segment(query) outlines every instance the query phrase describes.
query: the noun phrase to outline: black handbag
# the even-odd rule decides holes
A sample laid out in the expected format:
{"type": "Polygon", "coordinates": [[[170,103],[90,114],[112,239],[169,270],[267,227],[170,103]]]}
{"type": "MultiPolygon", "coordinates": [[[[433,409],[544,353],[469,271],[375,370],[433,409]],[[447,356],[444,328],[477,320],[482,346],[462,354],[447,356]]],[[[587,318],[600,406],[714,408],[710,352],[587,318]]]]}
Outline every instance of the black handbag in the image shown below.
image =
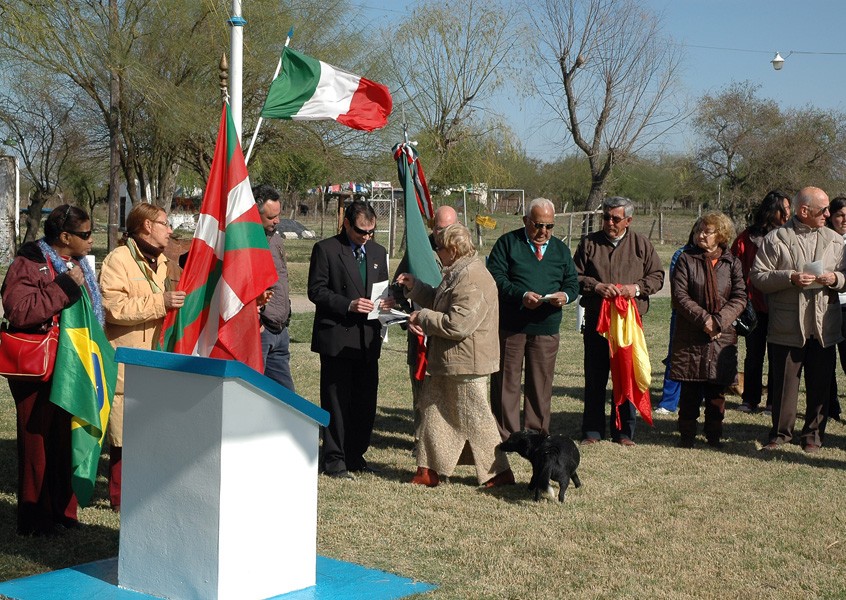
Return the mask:
{"type": "Polygon", "coordinates": [[[756,312],[752,304],[751,300],[747,300],[746,306],[743,311],[733,323],[735,329],[737,334],[744,337],[748,336],[756,327],[758,323],[758,320],[756,312]]]}

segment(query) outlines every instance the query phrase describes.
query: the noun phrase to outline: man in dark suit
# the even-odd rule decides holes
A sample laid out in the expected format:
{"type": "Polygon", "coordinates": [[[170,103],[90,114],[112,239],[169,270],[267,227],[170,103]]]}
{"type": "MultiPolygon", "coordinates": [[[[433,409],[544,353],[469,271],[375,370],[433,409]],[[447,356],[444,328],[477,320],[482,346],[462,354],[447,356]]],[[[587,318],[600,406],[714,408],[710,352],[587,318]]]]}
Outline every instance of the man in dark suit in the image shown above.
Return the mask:
{"type": "MultiPolygon", "coordinates": [[[[363,456],[368,448],[375,418],[379,374],[378,363],[381,347],[380,320],[366,318],[375,307],[370,298],[374,283],[389,279],[386,249],[372,240],[376,225],[376,215],[370,205],[360,201],[355,201],[346,208],[342,231],[337,235],[314,245],[311,258],[308,281],[308,297],[316,305],[311,350],[320,354],[320,406],[330,413],[330,422],[323,432],[322,470],[328,476],[351,479],[351,472],[372,472],[363,456]]],[[[388,298],[382,301],[382,308],[392,308],[395,300],[388,298]]]]}

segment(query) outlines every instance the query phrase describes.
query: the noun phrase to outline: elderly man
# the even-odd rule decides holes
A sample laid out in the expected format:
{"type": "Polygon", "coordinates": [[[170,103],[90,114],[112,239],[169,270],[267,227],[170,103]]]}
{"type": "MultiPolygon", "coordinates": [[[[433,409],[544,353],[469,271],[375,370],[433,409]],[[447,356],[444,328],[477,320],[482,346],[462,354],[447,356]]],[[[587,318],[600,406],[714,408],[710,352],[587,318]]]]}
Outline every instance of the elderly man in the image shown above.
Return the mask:
{"type": "Polygon", "coordinates": [[[808,453],[817,452],[822,445],[830,395],[831,375],[835,367],[835,344],[843,339],[841,332],[841,313],[837,292],[846,287],[844,272],[844,244],[843,237],[826,227],[829,199],[824,191],[815,187],[806,187],[799,191],[793,202],[794,216],[783,226],[768,233],[758,251],[750,273],[751,283],[766,295],[769,309],[768,346],[770,357],[770,394],[773,401],[772,424],[768,442],[762,449],[772,450],[792,440],[796,421],[800,370],[805,369],[806,405],[804,425],[800,436],[803,449],[808,453]]]}
{"type": "Polygon", "coordinates": [[[268,291],[268,301],[260,308],[261,342],[264,365],[264,374],[294,392],[295,390],[290,367],[290,337],[288,329],[291,313],[291,307],[286,257],[282,239],[276,229],[280,219],[281,205],[278,192],[270,185],[264,184],[253,188],[253,193],[278,276],[278,280],[268,291]]]}
{"type": "MultiPolygon", "coordinates": [[[[368,314],[376,307],[371,298],[373,285],[389,278],[386,249],[372,240],[376,226],[376,215],[371,205],[355,200],[346,209],[341,233],[313,245],[308,278],[308,297],[316,305],[312,336],[311,349],[320,355],[320,404],[330,415],[330,424],[324,429],[321,468],[327,476],[353,480],[352,472],[375,472],[363,457],[369,446],[375,418],[379,376],[378,361],[381,349],[381,322],[377,319],[368,319],[368,314]]],[[[385,309],[394,306],[393,297],[381,301],[385,309]]]]}
{"type": "MultiPolygon", "coordinates": [[[[648,239],[630,230],[634,209],[631,199],[611,196],[604,201],[602,207],[603,228],[584,237],[578,247],[574,258],[582,296],[580,304],[585,308],[584,336],[584,364],[585,380],[582,428],[583,444],[595,443],[604,438],[606,433],[605,423],[606,391],[610,368],[609,342],[596,331],[603,299],[612,299],[619,295],[635,301],[641,316],[649,310],[649,296],[663,288],[664,272],[654,247],[648,239]]],[[[619,408],[620,428],[612,408],[610,422],[611,440],[625,446],[634,446],[636,409],[632,402],[626,401],[619,408]]]]}
{"type": "Polygon", "coordinates": [[[520,415],[522,370],[525,361],[524,411],[523,427],[549,434],[552,385],[560,337],[559,331],[562,318],[562,307],[575,299],[578,292],[577,275],[569,248],[559,239],[552,236],[555,213],[554,203],[544,198],[537,198],[530,203],[523,218],[524,227],[504,234],[495,242],[488,259],[488,267],[497,285],[500,298],[499,325],[500,351],[500,370],[491,377],[491,406],[503,440],[521,429],[520,415]]]}
{"type": "MultiPolygon", "coordinates": [[[[418,380],[416,376],[418,367],[418,338],[424,334],[418,326],[409,324],[408,333],[407,362],[409,366],[412,394],[413,420],[415,435],[415,448],[418,439],[417,432],[420,421],[418,406],[419,399],[422,388],[422,379],[418,380]]],[[[435,210],[432,226],[432,232],[428,237],[435,260],[440,269],[442,266],[436,252],[436,246],[434,240],[434,234],[452,224],[457,222],[458,217],[454,208],[444,205],[435,210]]],[[[406,252],[394,274],[394,281],[400,275],[409,271],[408,257],[406,252]]],[[[397,302],[406,301],[401,291],[395,297],[397,302]]]]}

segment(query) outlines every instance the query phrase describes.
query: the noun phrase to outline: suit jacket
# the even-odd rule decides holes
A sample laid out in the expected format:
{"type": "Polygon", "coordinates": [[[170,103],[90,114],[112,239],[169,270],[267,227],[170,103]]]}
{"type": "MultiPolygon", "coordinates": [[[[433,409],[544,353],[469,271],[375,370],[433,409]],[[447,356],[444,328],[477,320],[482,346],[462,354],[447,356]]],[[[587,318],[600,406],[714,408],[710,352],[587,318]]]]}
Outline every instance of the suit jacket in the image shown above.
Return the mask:
{"type": "Polygon", "coordinates": [[[367,315],[350,313],[348,309],[351,301],[363,297],[370,298],[373,283],[388,280],[387,254],[385,248],[371,240],[365,245],[367,278],[366,284],[362,281],[357,263],[346,235],[343,231],[334,237],[321,241],[314,245],[311,257],[308,280],[308,297],[316,306],[312,335],[311,350],[326,356],[356,360],[378,360],[381,351],[380,323],[378,319],[368,320],[367,315]]]}

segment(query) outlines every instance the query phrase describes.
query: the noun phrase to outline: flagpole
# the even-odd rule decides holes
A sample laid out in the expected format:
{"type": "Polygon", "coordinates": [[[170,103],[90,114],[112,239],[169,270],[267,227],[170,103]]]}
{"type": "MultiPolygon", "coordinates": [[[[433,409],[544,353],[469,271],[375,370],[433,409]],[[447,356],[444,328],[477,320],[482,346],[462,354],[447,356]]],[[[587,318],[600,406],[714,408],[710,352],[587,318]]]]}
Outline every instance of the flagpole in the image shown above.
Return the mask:
{"type": "Polygon", "coordinates": [[[237,135],[240,141],[242,128],[242,86],[243,64],[243,27],[247,21],[242,17],[241,0],[232,0],[232,16],[228,21],[231,28],[230,37],[230,47],[231,63],[229,76],[230,108],[237,135]]]}
{"type": "MultiPolygon", "coordinates": [[[[258,120],[249,145],[245,158],[245,164],[248,164],[258,133],[263,122],[263,118],[260,115],[258,120]]],[[[294,32],[294,27],[291,26],[285,41],[284,47],[288,47],[294,32]]],[[[282,61],[281,54],[275,71],[273,76],[272,81],[277,78],[281,69],[282,61]]]]}

